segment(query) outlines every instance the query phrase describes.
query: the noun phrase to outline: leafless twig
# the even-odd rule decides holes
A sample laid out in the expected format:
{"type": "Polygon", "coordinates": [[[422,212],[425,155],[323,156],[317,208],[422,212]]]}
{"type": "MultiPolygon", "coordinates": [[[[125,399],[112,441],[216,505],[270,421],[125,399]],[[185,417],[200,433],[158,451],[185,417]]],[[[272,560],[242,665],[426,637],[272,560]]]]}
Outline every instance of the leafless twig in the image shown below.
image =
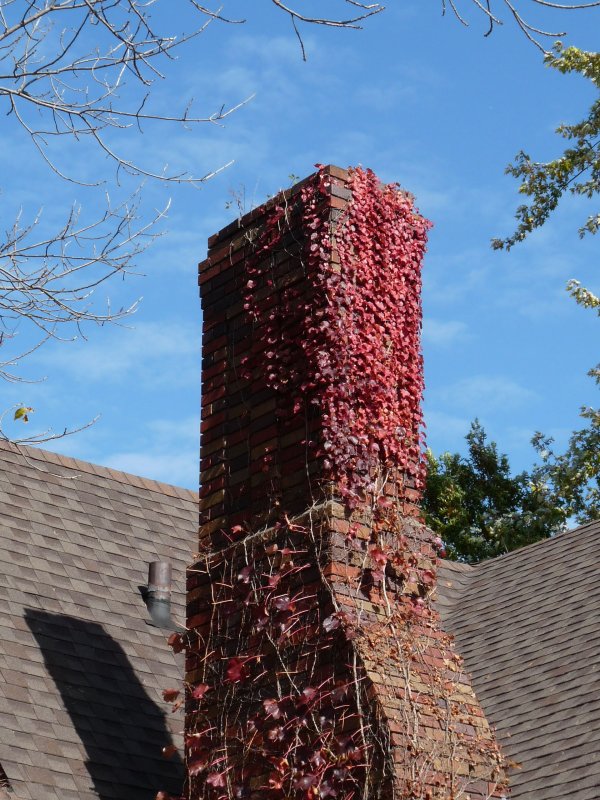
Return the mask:
{"type": "Polygon", "coordinates": [[[385,6],[380,3],[364,3],[357,0],[342,0],[346,4],[359,9],[359,13],[346,18],[317,17],[298,10],[280,0],[270,0],[274,5],[290,17],[294,32],[298,39],[300,46],[303,60],[306,60],[306,52],[303,39],[297,23],[304,23],[338,28],[361,29],[360,23],[366,19],[385,10],[385,6]]]}
{"type": "MultiPolygon", "coordinates": [[[[156,235],[156,224],[164,217],[164,210],[149,217],[141,210],[139,190],[127,201],[112,205],[104,186],[110,182],[147,180],[199,186],[225,167],[198,176],[184,167],[170,170],[145,148],[125,149],[146,128],[221,124],[246,101],[205,114],[195,112],[190,101],[178,109],[172,100],[160,102],[155,87],[182,46],[197,38],[212,24],[241,24],[246,20],[228,18],[219,6],[194,0],[169,0],[169,16],[152,16],[156,0],[0,0],[0,110],[24,137],[54,176],[79,186],[94,208],[100,208],[95,217],[75,203],[65,214],[65,223],[51,227],[41,212],[27,220],[23,211],[0,237],[0,379],[22,382],[18,366],[49,339],[71,339],[82,334],[82,324],[118,322],[136,309],[137,302],[117,308],[96,305],[93,292],[111,278],[133,273],[140,255],[156,235]],[[89,177],[89,164],[94,155],[101,156],[99,172],[89,177]],[[27,335],[21,350],[15,349],[26,328],[37,330],[37,339],[27,335]],[[172,29],[182,17],[192,21],[182,34],[172,29]],[[77,147],[85,152],[86,160],[74,157],[77,147]]],[[[278,0],[272,0],[274,9],[290,17],[303,48],[299,25],[310,24],[341,28],[359,28],[361,21],[383,10],[381,3],[364,3],[357,0],[334,0],[353,9],[348,18],[311,17],[278,0]]],[[[45,434],[25,441],[48,441],[45,434]]]]}
{"type": "MultiPolygon", "coordinates": [[[[20,404],[16,404],[0,413],[0,441],[10,442],[15,445],[34,445],[46,443],[58,439],[81,432],[93,426],[98,420],[99,416],[80,426],[58,432],[48,429],[39,433],[16,438],[8,436],[4,429],[4,421],[6,416],[12,414],[18,408],[20,404]]],[[[33,412],[33,409],[28,409],[29,413],[33,412]]]]}
{"type": "MultiPolygon", "coordinates": [[[[560,31],[545,29],[531,23],[526,17],[526,12],[520,11],[520,5],[526,4],[528,8],[541,7],[561,11],[570,11],[590,9],[600,7],[600,0],[592,0],[588,2],[574,2],[556,3],[549,0],[525,0],[519,4],[510,0],[485,0],[485,4],[479,0],[463,0],[463,6],[473,6],[489,21],[489,27],[484,35],[488,36],[492,33],[494,26],[503,24],[500,13],[503,8],[516,23],[520,30],[530,42],[544,53],[548,50],[543,44],[544,40],[552,39],[553,40],[566,35],[566,31],[560,31]],[[499,8],[500,12],[495,10],[499,8]]],[[[448,0],[448,4],[456,18],[464,25],[469,24],[459,5],[458,0],[448,0]]],[[[446,14],[446,0],[441,0],[442,14],[446,14]]]]}

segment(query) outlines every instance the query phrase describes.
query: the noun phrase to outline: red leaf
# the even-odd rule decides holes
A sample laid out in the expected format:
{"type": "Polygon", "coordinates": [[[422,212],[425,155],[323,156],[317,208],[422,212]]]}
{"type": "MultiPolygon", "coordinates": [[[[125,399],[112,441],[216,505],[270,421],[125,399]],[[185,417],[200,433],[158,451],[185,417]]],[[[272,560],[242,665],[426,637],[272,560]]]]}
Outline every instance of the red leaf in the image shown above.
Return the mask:
{"type": "Polygon", "coordinates": [[[285,734],[283,728],[280,726],[276,726],[276,727],[269,729],[266,734],[267,739],[273,742],[283,740],[285,734]]]}
{"type": "Polygon", "coordinates": [[[191,777],[195,777],[207,768],[208,762],[208,754],[204,754],[197,757],[188,763],[188,772],[191,777]]]}
{"type": "Polygon", "coordinates": [[[339,684],[332,692],[332,698],[334,702],[341,702],[345,698],[348,693],[349,689],[349,684],[339,684]]]}
{"type": "Polygon", "coordinates": [[[253,566],[249,565],[241,569],[238,575],[238,580],[246,584],[249,584],[250,579],[254,572],[253,566]]]}
{"type": "Polygon", "coordinates": [[[371,557],[375,563],[381,567],[385,567],[388,562],[388,555],[380,548],[376,546],[372,546],[369,550],[371,557]]]}
{"type": "Polygon", "coordinates": [[[281,710],[279,706],[278,701],[273,699],[263,701],[263,705],[264,709],[267,714],[275,719],[279,719],[281,716],[281,710]]]}
{"type": "Polygon", "coordinates": [[[172,633],[169,637],[167,641],[168,645],[173,649],[174,653],[179,653],[183,651],[185,647],[184,641],[181,635],[177,633],[172,633]]]}
{"type": "Polygon", "coordinates": [[[274,603],[275,608],[279,611],[287,611],[294,608],[294,604],[291,600],[288,595],[283,595],[275,598],[274,603]]]}
{"type": "Polygon", "coordinates": [[[319,795],[321,799],[329,797],[336,798],[338,794],[337,790],[333,788],[329,782],[323,781],[319,788],[319,795]]]}
{"type": "Polygon", "coordinates": [[[169,688],[162,691],[163,699],[167,702],[174,702],[178,697],[180,693],[179,689],[169,688]]]}
{"type": "Polygon", "coordinates": [[[193,691],[191,693],[192,698],[197,700],[201,700],[209,689],[210,688],[208,684],[201,683],[194,687],[193,691]]]}
{"type": "Polygon", "coordinates": [[[269,789],[276,791],[282,789],[283,785],[283,781],[277,773],[273,772],[269,775],[268,783],[269,789]]]}
{"type": "Polygon", "coordinates": [[[309,773],[296,780],[294,785],[296,789],[306,790],[314,786],[318,783],[318,778],[315,774],[309,773]]]}
{"type": "Polygon", "coordinates": [[[421,572],[420,577],[421,583],[426,586],[432,586],[435,584],[436,576],[435,571],[428,569],[426,569],[421,572]]]}
{"type": "Polygon", "coordinates": [[[339,618],[336,614],[332,614],[323,621],[322,626],[326,632],[330,632],[340,627],[341,623],[339,618]]]}
{"type": "Polygon", "coordinates": [[[308,705],[314,700],[317,695],[317,689],[310,687],[306,687],[301,693],[298,699],[298,705],[308,705]]]}
{"type": "Polygon", "coordinates": [[[234,657],[229,660],[226,671],[226,679],[232,683],[243,682],[248,679],[250,673],[247,665],[247,661],[238,657],[234,657]]]}
{"type": "Polygon", "coordinates": [[[385,577],[385,571],[381,569],[374,569],[371,573],[373,580],[377,583],[381,583],[384,581],[385,577]]]}
{"type": "Polygon", "coordinates": [[[226,786],[226,777],[225,773],[213,772],[206,777],[206,783],[216,788],[222,788],[226,786]]]}

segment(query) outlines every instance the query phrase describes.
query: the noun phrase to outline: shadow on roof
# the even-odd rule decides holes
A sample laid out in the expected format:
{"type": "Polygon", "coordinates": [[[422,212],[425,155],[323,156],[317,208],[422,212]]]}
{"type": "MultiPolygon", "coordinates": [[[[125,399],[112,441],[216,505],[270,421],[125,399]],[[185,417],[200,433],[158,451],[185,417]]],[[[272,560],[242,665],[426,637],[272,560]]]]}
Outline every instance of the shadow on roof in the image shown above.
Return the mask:
{"type": "Polygon", "coordinates": [[[178,755],[167,761],[161,757],[161,748],[172,743],[163,711],[148,695],[134,672],[122,647],[97,623],[34,609],[26,609],[25,618],[40,647],[46,666],[56,685],[74,728],[86,751],[85,765],[89,773],[91,786],[101,800],[153,800],[160,789],[176,794],[180,793],[183,781],[183,765],[178,755]]]}

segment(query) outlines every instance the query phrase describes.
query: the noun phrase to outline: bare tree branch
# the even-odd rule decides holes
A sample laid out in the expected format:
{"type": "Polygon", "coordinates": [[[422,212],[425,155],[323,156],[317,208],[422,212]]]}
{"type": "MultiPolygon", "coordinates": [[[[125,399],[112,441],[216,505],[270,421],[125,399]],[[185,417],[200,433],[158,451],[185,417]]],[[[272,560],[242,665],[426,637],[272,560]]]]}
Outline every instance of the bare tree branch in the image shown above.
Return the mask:
{"type": "Polygon", "coordinates": [[[5,430],[5,418],[9,415],[16,416],[20,411],[24,410],[29,414],[35,411],[31,408],[24,409],[21,404],[16,404],[0,413],[0,439],[6,442],[10,442],[15,445],[36,445],[46,443],[78,433],[91,427],[98,421],[99,415],[86,423],[75,428],[66,428],[58,433],[50,429],[34,434],[15,438],[8,435],[5,430]]]}
{"type": "Polygon", "coordinates": [[[307,61],[305,46],[298,23],[314,24],[328,27],[358,29],[362,27],[359,23],[372,16],[385,10],[385,6],[380,3],[364,3],[357,0],[342,0],[346,4],[359,9],[361,13],[345,19],[338,19],[314,16],[303,13],[288,5],[281,0],[270,0],[278,9],[289,15],[294,32],[299,42],[303,60],[307,61]]]}
{"type": "MultiPolygon", "coordinates": [[[[123,156],[110,140],[110,132],[127,130],[131,125],[174,123],[185,125],[221,122],[246,101],[207,115],[193,114],[189,105],[178,113],[165,113],[160,109],[145,110],[152,98],[148,91],[155,81],[163,77],[161,66],[174,57],[176,49],[203,33],[211,22],[241,24],[245,20],[233,20],[195,0],[181,0],[178,6],[192,8],[199,16],[196,28],[177,36],[156,32],[150,14],[152,4],[135,0],[33,0],[25,5],[9,0],[0,0],[0,110],[4,102],[8,114],[14,116],[51,170],[62,178],[91,185],[72,172],[74,168],[57,163],[49,148],[50,139],[66,136],[95,145],[119,170],[131,175],[179,183],[201,184],[211,176],[195,176],[186,171],[174,173],[148,166],[123,156]],[[145,90],[136,100],[135,85],[145,90]]],[[[305,58],[304,47],[297,22],[339,28],[358,28],[363,20],[384,10],[382,3],[364,3],[357,0],[339,0],[359,12],[344,18],[310,16],[279,0],[270,0],[276,8],[290,17],[305,58]]]]}
{"type": "Polygon", "coordinates": [[[214,174],[195,176],[186,172],[174,173],[149,167],[121,155],[109,139],[110,131],[122,131],[141,123],[194,125],[201,123],[219,124],[243,103],[204,116],[193,114],[188,106],[178,113],[164,113],[160,110],[146,111],[150,86],[162,77],[161,64],[172,58],[174,50],[202,33],[212,21],[238,23],[192,0],[184,0],[199,16],[199,25],[193,30],[180,36],[167,36],[155,32],[151,24],[149,4],[132,0],[34,0],[24,7],[9,0],[0,0],[0,109],[5,102],[7,112],[17,120],[51,170],[62,178],[90,185],[56,162],[49,150],[49,138],[65,136],[93,144],[119,169],[130,175],[148,177],[169,182],[201,184],[214,174]],[[135,85],[143,89],[142,97],[136,96],[135,85]]]}
{"type": "Polygon", "coordinates": [[[40,341],[22,353],[0,359],[0,376],[13,381],[18,380],[16,375],[7,373],[7,367],[13,367],[50,338],[63,339],[61,329],[75,326],[81,335],[81,323],[90,322],[101,325],[120,320],[134,312],[138,303],[114,309],[108,304],[102,312],[93,303],[94,290],[117,274],[124,276],[133,272],[137,259],[156,236],[156,224],[166,213],[166,208],[141,225],[138,220],[139,194],[132,199],[113,208],[108,197],[103,215],[91,222],[82,222],[80,208],[74,207],[61,228],[38,237],[42,213],[25,225],[19,216],[0,242],[0,345],[6,345],[25,322],[40,330],[40,341]]]}
{"type": "MultiPolygon", "coordinates": [[[[473,7],[488,20],[489,26],[484,35],[488,36],[493,32],[494,26],[503,24],[500,14],[503,8],[516,23],[518,27],[528,40],[544,53],[548,53],[548,48],[544,46],[543,41],[550,39],[554,40],[567,34],[564,30],[559,31],[544,29],[530,22],[526,17],[527,12],[521,11],[519,6],[523,5],[530,10],[536,7],[541,7],[561,11],[572,11],[589,9],[600,7],[600,0],[591,0],[590,2],[556,3],[549,0],[524,0],[519,4],[510,0],[485,0],[485,4],[479,0],[463,0],[462,7],[473,7]]],[[[448,0],[448,4],[457,20],[465,26],[470,25],[461,9],[458,0],[448,0]]],[[[441,0],[442,15],[446,14],[446,0],[441,0]]]]}
{"type": "MultiPolygon", "coordinates": [[[[66,212],[64,223],[51,229],[40,214],[25,222],[21,213],[0,239],[0,379],[20,382],[19,364],[50,339],[70,339],[88,323],[118,322],[136,309],[137,302],[117,308],[96,305],[93,292],[113,277],[134,274],[140,255],[156,235],[156,225],[164,217],[164,210],[147,217],[141,210],[139,190],[127,201],[112,205],[102,185],[122,179],[139,179],[199,186],[225,167],[218,167],[205,175],[196,175],[185,168],[170,170],[141,146],[130,157],[126,145],[147,128],[221,124],[247,100],[206,114],[196,113],[190,103],[161,105],[155,88],[182,46],[202,35],[210,24],[240,25],[246,20],[226,17],[221,6],[195,0],[168,0],[170,21],[183,18],[185,10],[196,21],[180,34],[165,30],[164,18],[155,24],[152,0],[0,0],[0,107],[55,176],[80,186],[98,208],[98,192],[102,191],[101,213],[90,219],[77,203],[66,212]],[[104,167],[95,175],[78,171],[74,148],[101,156],[104,167]],[[20,349],[15,349],[26,326],[38,334],[20,349]]],[[[447,0],[451,13],[464,25],[469,24],[464,9],[472,8],[488,22],[487,36],[508,15],[529,40],[542,49],[544,39],[563,34],[543,29],[529,19],[528,10],[546,9],[551,13],[600,7],[600,0],[588,2],[554,2],[550,0],[447,0]]],[[[330,0],[328,16],[310,14],[302,0],[270,0],[270,8],[288,18],[300,45],[302,57],[307,58],[301,32],[307,24],[339,29],[359,29],[365,20],[386,10],[383,3],[357,0],[330,0]]],[[[0,414],[0,438],[5,437],[0,414]]],[[[48,441],[30,436],[26,441],[48,441]]]]}
{"type": "MultiPolygon", "coordinates": [[[[219,125],[248,100],[205,114],[194,113],[190,102],[179,109],[159,105],[155,85],[164,78],[170,61],[176,57],[181,46],[197,38],[212,24],[242,24],[245,20],[226,17],[221,8],[192,0],[170,0],[168,19],[177,21],[189,10],[197,22],[178,35],[165,29],[164,17],[158,28],[152,16],[154,0],[0,0],[0,107],[33,146],[47,168],[59,178],[82,187],[94,208],[98,208],[98,187],[125,177],[199,186],[229,165],[218,166],[207,174],[196,175],[186,170],[169,170],[139,146],[131,158],[124,150],[126,142],[149,126],[219,125]],[[108,167],[90,179],[87,155],[96,153],[108,167]],[[73,157],[74,148],[83,148],[85,163],[73,157]],[[76,164],[83,164],[86,173],[79,174],[76,164]]],[[[100,214],[91,218],[76,203],[67,211],[63,225],[50,227],[40,212],[27,222],[22,211],[0,239],[0,381],[27,382],[18,371],[22,363],[50,339],[68,340],[84,335],[82,325],[118,322],[136,310],[137,302],[113,309],[108,300],[103,308],[95,302],[94,291],[114,277],[132,274],[142,253],[156,236],[156,225],[163,219],[166,209],[148,217],[141,209],[139,189],[129,200],[113,205],[104,189],[100,214]],[[17,345],[27,330],[21,350],[17,345]]],[[[381,3],[365,3],[358,0],[334,0],[354,12],[347,18],[311,17],[278,0],[270,0],[277,10],[290,18],[305,57],[299,24],[311,24],[341,28],[357,28],[361,21],[383,10],[381,3]]],[[[48,431],[18,441],[39,442],[63,436],[48,431]]],[[[0,438],[9,439],[2,428],[7,411],[0,415],[0,438]]]]}
{"type": "Polygon", "coordinates": [[[363,13],[357,15],[346,19],[336,19],[321,17],[310,16],[300,12],[293,8],[283,3],[282,0],[270,0],[273,4],[294,19],[305,23],[344,28],[360,28],[359,23],[369,17],[381,12],[386,8],[380,3],[365,4],[354,0],[345,0],[346,4],[362,9],[363,13]]]}

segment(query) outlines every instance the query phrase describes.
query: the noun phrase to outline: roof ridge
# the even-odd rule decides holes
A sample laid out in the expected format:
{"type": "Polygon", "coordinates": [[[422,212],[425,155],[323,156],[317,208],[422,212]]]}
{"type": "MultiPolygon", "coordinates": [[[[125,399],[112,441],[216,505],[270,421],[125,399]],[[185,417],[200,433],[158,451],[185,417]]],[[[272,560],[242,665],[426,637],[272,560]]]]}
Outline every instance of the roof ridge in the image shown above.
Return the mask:
{"type": "Polygon", "coordinates": [[[467,575],[474,570],[477,564],[473,564],[465,562],[456,561],[445,557],[440,557],[439,564],[443,564],[445,568],[462,574],[467,575]]]}
{"type": "Polygon", "coordinates": [[[198,492],[185,488],[126,472],[50,451],[37,446],[18,444],[0,439],[0,448],[20,455],[27,459],[53,464],[81,472],[115,480],[121,483],[175,497],[185,499],[198,498],[198,492]]]}
{"type": "Polygon", "coordinates": [[[593,519],[576,526],[559,531],[549,536],[524,545],[508,552],[497,555],[472,564],[472,565],[479,574],[484,567],[489,567],[494,564],[519,557],[519,554],[553,544],[559,542],[565,537],[575,534],[578,534],[588,528],[597,526],[600,527],[600,519],[593,519]]]}

